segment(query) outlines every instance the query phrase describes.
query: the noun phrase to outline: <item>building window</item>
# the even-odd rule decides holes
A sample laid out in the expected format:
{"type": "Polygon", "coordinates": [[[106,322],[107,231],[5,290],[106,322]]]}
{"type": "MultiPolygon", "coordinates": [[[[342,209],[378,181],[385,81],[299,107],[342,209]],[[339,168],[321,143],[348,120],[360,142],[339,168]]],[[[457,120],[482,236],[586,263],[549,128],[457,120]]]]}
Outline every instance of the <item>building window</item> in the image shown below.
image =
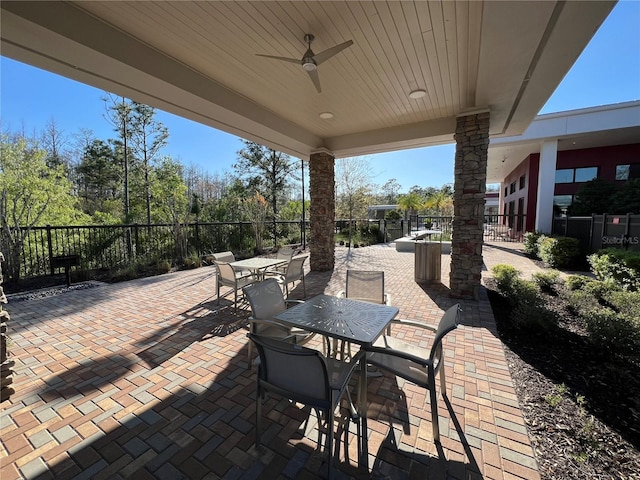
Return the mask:
{"type": "Polygon", "coordinates": [[[628,180],[629,178],[630,165],[617,165],[616,168],[616,175],[615,179],[618,180],[628,180]]]}
{"type": "Polygon", "coordinates": [[[560,170],[556,170],[556,174],[555,183],[573,183],[573,169],[558,169],[560,170]]]}
{"type": "Polygon", "coordinates": [[[526,176],[524,175],[522,175],[519,180],[519,189],[521,189],[525,188],[526,180],[526,176]]]}
{"type": "Polygon", "coordinates": [[[583,167],[585,168],[567,169],[562,169],[556,170],[556,176],[555,183],[563,183],[586,182],[597,178],[598,171],[598,167],[583,167]]]}
{"type": "Polygon", "coordinates": [[[568,206],[571,205],[573,199],[571,195],[554,195],[553,200],[553,205],[554,213],[561,215],[565,215],[567,210],[568,206]]]}
{"type": "Polygon", "coordinates": [[[597,178],[598,171],[598,167],[588,167],[584,168],[575,168],[575,182],[585,182],[590,181],[597,178]]]}
{"type": "Polygon", "coordinates": [[[511,194],[514,193],[515,193],[516,189],[515,182],[513,182],[512,184],[511,182],[509,189],[511,194]]]}

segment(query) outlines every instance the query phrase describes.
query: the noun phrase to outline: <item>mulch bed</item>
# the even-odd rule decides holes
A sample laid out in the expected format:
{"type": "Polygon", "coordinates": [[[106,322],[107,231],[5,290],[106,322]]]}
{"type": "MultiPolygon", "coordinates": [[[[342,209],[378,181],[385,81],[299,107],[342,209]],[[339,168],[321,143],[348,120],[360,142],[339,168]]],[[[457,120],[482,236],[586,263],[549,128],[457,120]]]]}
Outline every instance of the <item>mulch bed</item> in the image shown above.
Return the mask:
{"type": "Polygon", "coordinates": [[[516,390],[543,479],[640,479],[640,357],[629,358],[596,348],[590,341],[580,321],[567,307],[560,295],[544,295],[548,308],[554,311],[559,319],[559,327],[550,331],[523,332],[512,327],[510,303],[498,293],[494,279],[486,279],[486,285],[516,390]]]}

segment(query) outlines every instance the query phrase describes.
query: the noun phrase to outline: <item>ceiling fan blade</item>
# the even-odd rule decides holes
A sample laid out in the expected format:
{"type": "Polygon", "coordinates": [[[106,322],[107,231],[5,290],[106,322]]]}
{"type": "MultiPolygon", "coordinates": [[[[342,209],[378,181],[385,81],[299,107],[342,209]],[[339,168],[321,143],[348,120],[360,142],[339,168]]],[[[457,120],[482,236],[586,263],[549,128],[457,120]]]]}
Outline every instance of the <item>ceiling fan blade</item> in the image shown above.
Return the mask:
{"type": "Polygon", "coordinates": [[[310,78],[314,84],[318,93],[321,93],[321,88],[318,74],[317,70],[306,71],[308,72],[310,78]]]}
{"type": "Polygon", "coordinates": [[[319,65],[338,53],[345,49],[349,47],[353,44],[353,40],[348,41],[337,45],[317,54],[313,57],[317,65],[319,65]]]}
{"type": "Polygon", "coordinates": [[[291,63],[301,64],[301,63],[300,59],[295,59],[286,57],[274,56],[270,55],[256,54],[256,56],[260,56],[262,57],[274,59],[291,63]]]}

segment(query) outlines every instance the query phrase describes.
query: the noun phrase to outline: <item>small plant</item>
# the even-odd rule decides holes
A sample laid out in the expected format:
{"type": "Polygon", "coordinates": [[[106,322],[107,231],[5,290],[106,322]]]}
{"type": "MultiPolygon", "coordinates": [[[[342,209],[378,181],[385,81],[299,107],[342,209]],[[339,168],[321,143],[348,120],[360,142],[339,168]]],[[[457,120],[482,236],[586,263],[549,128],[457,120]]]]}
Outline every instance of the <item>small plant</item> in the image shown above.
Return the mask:
{"type": "Polygon", "coordinates": [[[167,260],[159,260],[156,266],[156,270],[158,274],[162,274],[167,273],[171,270],[171,263],[167,260]]]}
{"type": "Polygon", "coordinates": [[[565,286],[570,290],[578,290],[582,288],[590,279],[589,277],[582,275],[577,275],[569,275],[565,280],[565,286]]]}
{"type": "Polygon", "coordinates": [[[558,406],[568,391],[568,389],[564,383],[554,387],[554,392],[550,393],[545,396],[545,400],[550,406],[554,408],[558,406]]]}
{"type": "Polygon", "coordinates": [[[491,272],[496,281],[498,289],[504,296],[509,297],[514,293],[514,284],[521,274],[516,268],[510,265],[501,264],[493,266],[491,272]]]}
{"type": "Polygon", "coordinates": [[[615,281],[623,290],[640,290],[640,252],[628,251],[613,248],[602,250],[587,257],[592,273],[600,280],[610,280],[615,281]]]}
{"type": "Polygon", "coordinates": [[[526,232],[523,237],[524,251],[526,254],[536,258],[538,258],[538,245],[537,243],[539,238],[542,234],[539,232],[526,232]]]}
{"type": "Polygon", "coordinates": [[[556,270],[546,270],[548,271],[543,271],[532,274],[532,279],[534,282],[542,292],[551,293],[555,293],[555,288],[558,283],[560,276],[559,272],[556,270]]]}

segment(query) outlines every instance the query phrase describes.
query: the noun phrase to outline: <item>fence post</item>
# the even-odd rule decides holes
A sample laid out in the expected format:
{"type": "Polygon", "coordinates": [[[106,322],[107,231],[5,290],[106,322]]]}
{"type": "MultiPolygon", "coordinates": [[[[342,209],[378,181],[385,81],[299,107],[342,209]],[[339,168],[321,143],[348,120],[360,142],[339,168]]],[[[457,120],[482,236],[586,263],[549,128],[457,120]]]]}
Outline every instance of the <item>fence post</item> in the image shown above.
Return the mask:
{"type": "Polygon", "coordinates": [[[198,257],[202,256],[201,246],[199,236],[199,224],[197,220],[196,219],[195,226],[195,235],[196,250],[198,257]]]}
{"type": "Polygon", "coordinates": [[[48,247],[48,252],[50,261],[50,265],[51,275],[54,275],[54,270],[53,263],[51,260],[53,256],[52,240],[51,233],[51,227],[50,225],[46,225],[46,232],[48,247]]]}
{"type": "Polygon", "coordinates": [[[623,243],[626,250],[630,249],[629,248],[630,242],[628,241],[629,237],[630,229],[630,218],[631,214],[627,212],[626,217],[625,226],[625,230],[623,239],[623,243]]]}

